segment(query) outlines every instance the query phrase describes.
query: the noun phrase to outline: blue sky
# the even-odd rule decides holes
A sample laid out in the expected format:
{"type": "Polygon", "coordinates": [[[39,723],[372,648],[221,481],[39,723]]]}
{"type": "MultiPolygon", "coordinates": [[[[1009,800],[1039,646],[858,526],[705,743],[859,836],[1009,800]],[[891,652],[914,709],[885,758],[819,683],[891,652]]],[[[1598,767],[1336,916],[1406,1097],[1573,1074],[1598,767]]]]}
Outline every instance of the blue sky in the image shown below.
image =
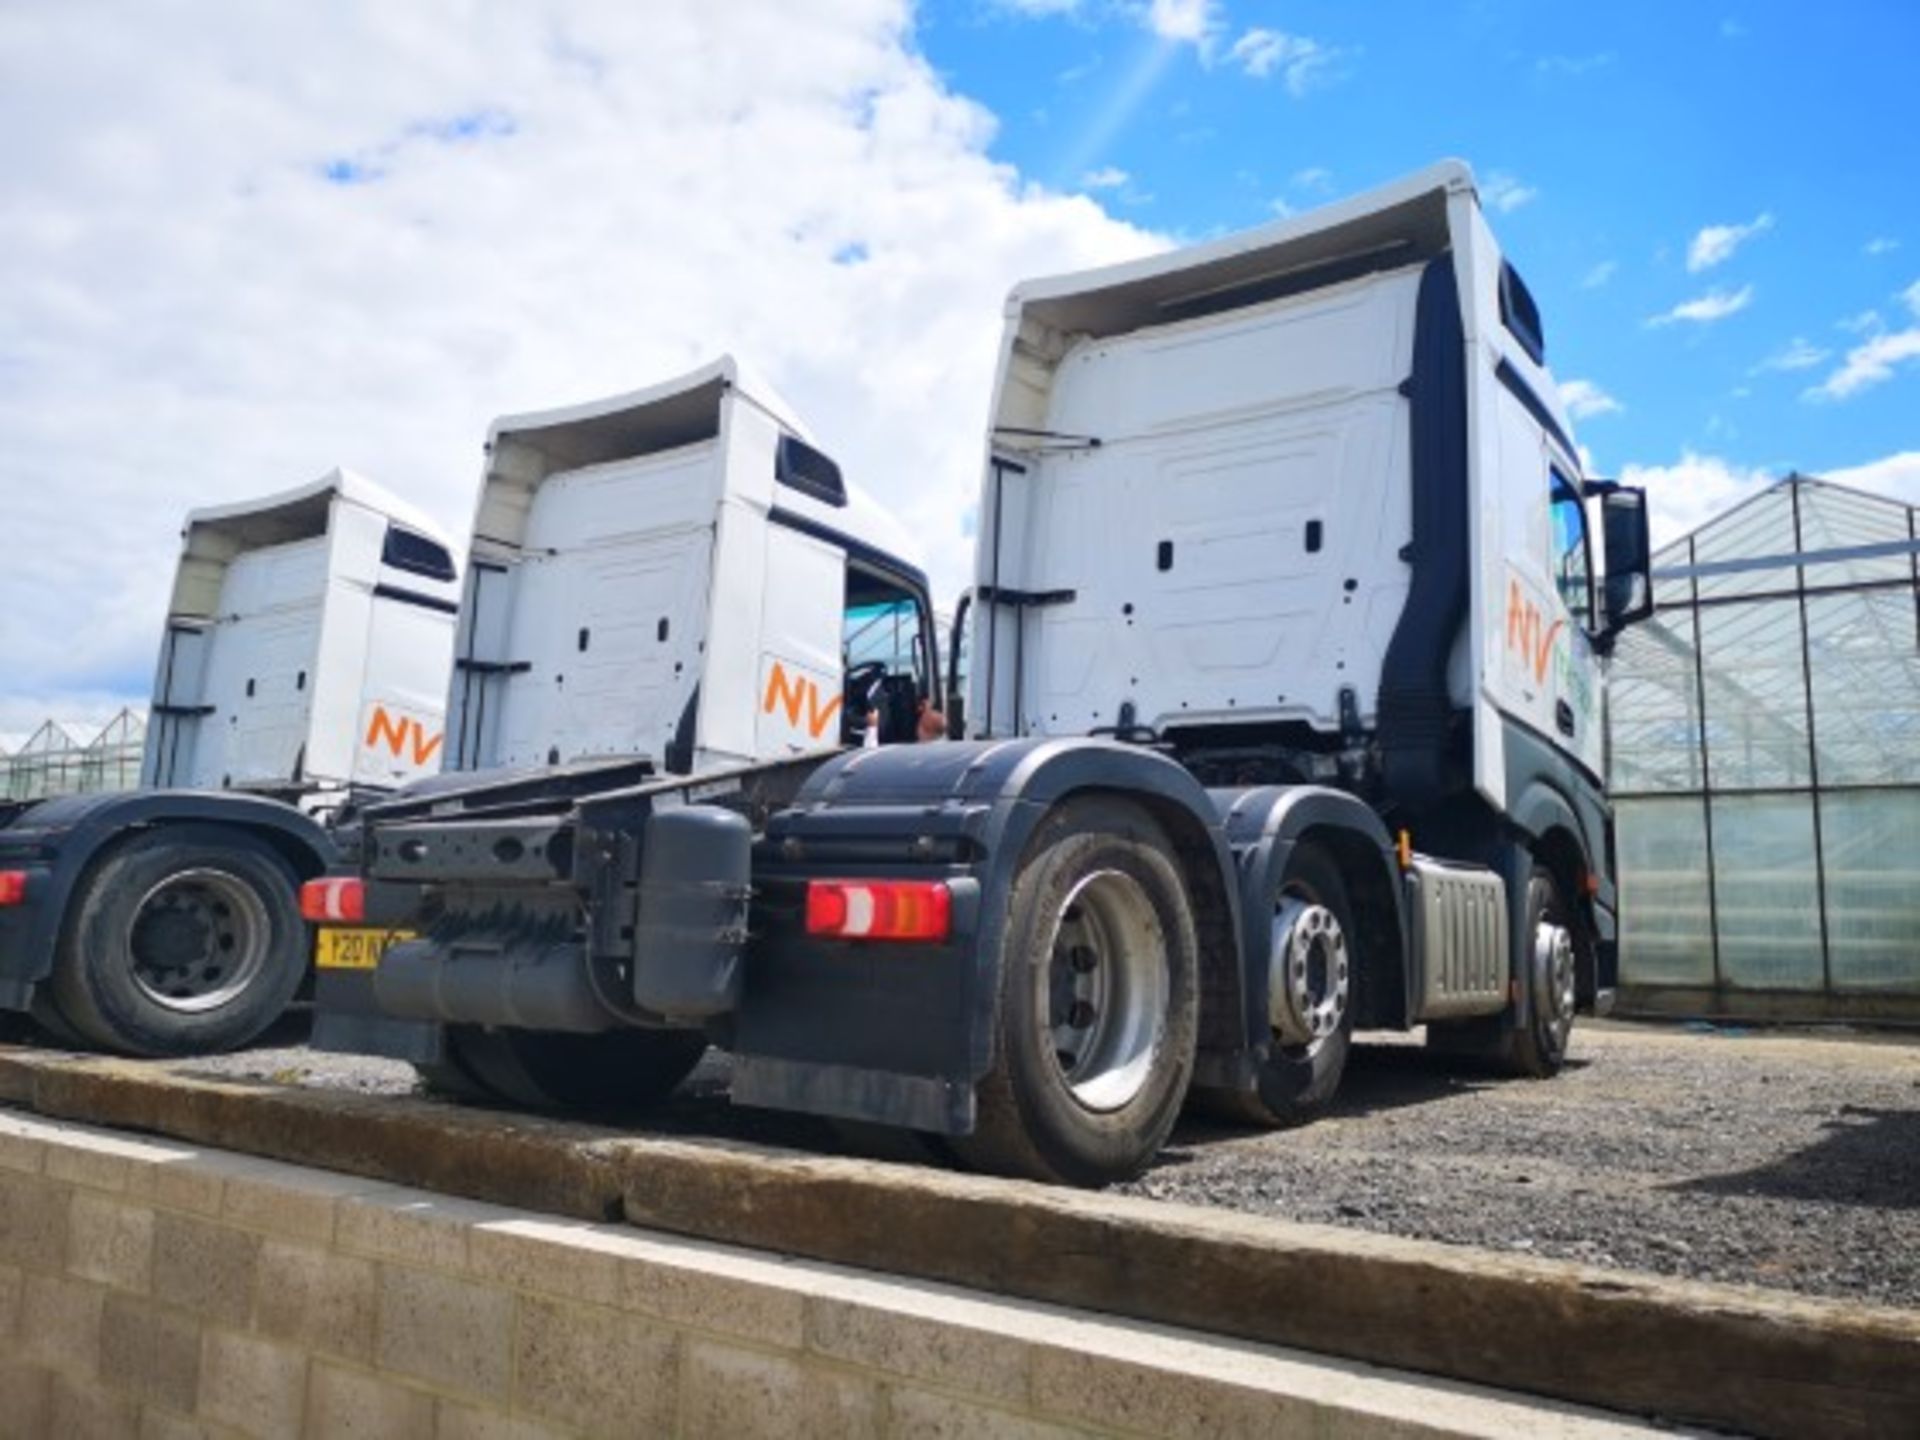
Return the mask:
{"type": "Polygon", "coordinates": [[[1204,32],[1196,42],[1163,37],[1150,7],[1105,0],[943,0],[922,11],[920,45],[955,89],[985,104],[999,120],[991,152],[1046,185],[1087,188],[1114,212],[1152,229],[1192,238],[1259,223],[1457,154],[1476,166],[1498,235],[1543,304],[1556,376],[1599,387],[1579,430],[1601,470],[1670,464],[1691,451],[1774,471],[1855,466],[1919,445],[1920,364],[1894,365],[1891,379],[1831,381],[1853,350],[1920,324],[1901,292],[1920,278],[1920,169],[1913,140],[1913,63],[1920,54],[1920,4],[1853,0],[1821,6],[1622,3],[1594,7],[1490,0],[1461,4],[1220,3],[1159,5],[1160,29],[1204,32]],[[1710,226],[1730,232],[1689,253],[1710,226]]]}

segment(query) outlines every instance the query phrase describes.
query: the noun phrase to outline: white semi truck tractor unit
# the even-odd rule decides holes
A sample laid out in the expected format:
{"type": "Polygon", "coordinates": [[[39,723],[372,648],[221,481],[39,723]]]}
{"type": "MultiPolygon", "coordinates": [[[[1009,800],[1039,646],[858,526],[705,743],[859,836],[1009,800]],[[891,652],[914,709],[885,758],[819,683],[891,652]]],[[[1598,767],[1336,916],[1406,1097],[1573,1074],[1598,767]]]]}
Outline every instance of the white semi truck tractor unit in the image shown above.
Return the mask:
{"type": "MultiPolygon", "coordinates": [[[[1019,286],[1009,301],[979,510],[967,685],[945,705],[963,739],[864,747],[781,762],[696,743],[687,773],[610,789],[471,788],[455,808],[400,802],[367,813],[361,858],[368,917],[416,934],[377,962],[372,1007],[425,1055],[455,1026],[522,1048],[600,1099],[646,1100],[665,1073],[591,1065],[583,1038],[685,1031],[731,1049],[733,1100],[933,1133],[976,1168],[1079,1184],[1105,1184],[1148,1165],[1190,1096],[1257,1124],[1309,1116],[1334,1095],[1355,1029],[1426,1027],[1435,1045],[1484,1053],[1523,1075],[1559,1069],[1576,1010],[1606,1006],[1616,971],[1612,829],[1602,781],[1602,656],[1650,603],[1644,496],[1586,476],[1548,368],[1540,312],[1488,229],[1467,167],[1448,163],[1313,214],[1135,263],[1019,286]]],[[[706,633],[697,724],[747,726],[770,691],[761,641],[706,633]]],[[[752,540],[735,549],[724,511],[712,537],[715,575],[761,563],[752,540]]],[[[785,496],[769,446],[741,465],[777,509],[785,496]]],[[[740,612],[765,618],[771,579],[740,612]]]]}
{"type": "Polygon", "coordinates": [[[490,430],[455,644],[445,771],[368,811],[359,855],[378,882],[360,892],[331,879],[311,888],[322,911],[342,892],[363,923],[320,934],[315,1045],[405,1057],[445,1089],[485,1091],[531,1105],[604,1102],[670,1090],[706,1049],[702,1026],[655,1024],[661,1012],[710,1014],[728,978],[690,965],[698,994],[678,996],[678,969],[637,984],[630,958],[638,886],[697,929],[710,905],[744,903],[749,884],[731,813],[686,803],[718,796],[761,817],[787,801],[822,758],[874,734],[911,736],[938,677],[929,590],[903,526],[842,476],[785,402],[732,356],[648,389],[557,410],[501,418],[490,430]],[[591,905],[593,936],[577,937],[583,900],[561,877],[593,868],[604,893],[591,905]],[[657,810],[648,853],[669,867],[640,880],[638,823],[657,810]],[[391,928],[427,933],[395,944],[391,928]]]}
{"type": "Polygon", "coordinates": [[[336,858],[323,821],[347,801],[382,792],[437,770],[458,583],[446,541],[426,518],[366,478],[339,469],[310,484],[254,501],[189,512],[157,662],[139,791],[62,797],[0,814],[0,1006],[30,1011],[66,1040],[142,1055],[214,1051],[245,1043],[278,1016],[307,973],[310,935],[298,908],[298,886],[336,858]]]}

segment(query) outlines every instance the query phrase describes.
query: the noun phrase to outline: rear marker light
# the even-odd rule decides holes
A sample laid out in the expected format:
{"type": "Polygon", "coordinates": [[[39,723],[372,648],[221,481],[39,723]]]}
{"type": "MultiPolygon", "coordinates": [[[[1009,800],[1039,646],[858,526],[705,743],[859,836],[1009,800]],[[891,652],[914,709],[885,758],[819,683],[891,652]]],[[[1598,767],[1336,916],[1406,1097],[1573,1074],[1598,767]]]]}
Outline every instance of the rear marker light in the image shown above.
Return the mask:
{"type": "Polygon", "coordinates": [[[9,907],[21,905],[25,900],[27,873],[23,870],[0,870],[0,907],[9,907]]]}
{"type": "Polygon", "coordinates": [[[906,941],[934,941],[947,939],[951,931],[951,893],[945,882],[820,880],[809,882],[806,903],[806,933],[824,938],[906,941]]]}
{"type": "Polygon", "coordinates": [[[326,876],[307,881],[300,890],[300,907],[303,918],[312,923],[338,923],[363,921],[365,913],[365,882],[358,877],[326,876]]]}

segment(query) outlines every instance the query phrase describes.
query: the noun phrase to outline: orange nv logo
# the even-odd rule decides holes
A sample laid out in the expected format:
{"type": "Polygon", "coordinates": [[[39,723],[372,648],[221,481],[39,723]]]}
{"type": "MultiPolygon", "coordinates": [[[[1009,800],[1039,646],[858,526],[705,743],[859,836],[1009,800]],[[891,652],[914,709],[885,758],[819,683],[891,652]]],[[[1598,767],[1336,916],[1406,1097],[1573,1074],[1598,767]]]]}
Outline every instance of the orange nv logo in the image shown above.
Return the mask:
{"type": "Polygon", "coordinates": [[[796,728],[805,728],[812,738],[819,739],[833,722],[842,705],[842,698],[837,694],[823,704],[819,687],[813,679],[804,675],[790,676],[776,660],[772,666],[762,704],[763,712],[770,715],[784,710],[789,724],[796,728]]]}
{"type": "Polygon", "coordinates": [[[370,749],[384,745],[396,758],[407,759],[409,755],[414,766],[425,766],[442,744],[443,735],[438,733],[429,736],[417,719],[393,716],[383,706],[375,705],[363,744],[370,749]]]}
{"type": "Polygon", "coordinates": [[[1506,642],[1508,650],[1518,653],[1532,670],[1537,683],[1543,683],[1555,638],[1565,623],[1557,618],[1549,627],[1541,610],[1528,599],[1517,581],[1510,576],[1506,620],[1506,642]]]}

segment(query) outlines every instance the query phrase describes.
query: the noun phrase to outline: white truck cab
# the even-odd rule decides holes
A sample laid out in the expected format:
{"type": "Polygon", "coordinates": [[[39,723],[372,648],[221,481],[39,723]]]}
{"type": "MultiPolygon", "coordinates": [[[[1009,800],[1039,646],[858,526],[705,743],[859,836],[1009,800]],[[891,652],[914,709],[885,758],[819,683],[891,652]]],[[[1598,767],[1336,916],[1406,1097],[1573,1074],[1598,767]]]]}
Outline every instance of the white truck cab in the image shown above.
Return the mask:
{"type": "Polygon", "coordinates": [[[249,502],[194,510],[187,517],[155,678],[142,781],[153,788],[238,790],[294,799],[310,810],[337,804],[353,787],[392,789],[440,768],[444,707],[459,584],[448,541],[425,515],[361,475],[337,468],[313,483],[249,502]]]}
{"type": "Polygon", "coordinates": [[[656,386],[581,405],[502,418],[490,430],[459,628],[449,706],[451,770],[517,769],[603,760],[643,760],[662,772],[685,773],[837,747],[865,736],[868,692],[882,675],[911,676],[916,697],[928,695],[935,673],[926,586],[904,528],[840,472],[773,389],[729,356],[656,386]]]}
{"type": "Polygon", "coordinates": [[[1600,784],[1602,735],[1595,661],[1611,624],[1600,603],[1582,464],[1546,363],[1540,312],[1488,230],[1468,167],[1455,160],[1325,209],[1172,254],[1020,286],[1010,298],[977,565],[978,618],[969,713],[978,735],[1067,734],[1134,726],[1199,750],[1237,747],[1254,731],[1290,753],[1299,779],[1337,778],[1339,752],[1377,735],[1387,769],[1430,771],[1445,758],[1430,728],[1470,716],[1471,754],[1456,757],[1491,807],[1508,802],[1510,737],[1518,726],[1600,784]]]}

